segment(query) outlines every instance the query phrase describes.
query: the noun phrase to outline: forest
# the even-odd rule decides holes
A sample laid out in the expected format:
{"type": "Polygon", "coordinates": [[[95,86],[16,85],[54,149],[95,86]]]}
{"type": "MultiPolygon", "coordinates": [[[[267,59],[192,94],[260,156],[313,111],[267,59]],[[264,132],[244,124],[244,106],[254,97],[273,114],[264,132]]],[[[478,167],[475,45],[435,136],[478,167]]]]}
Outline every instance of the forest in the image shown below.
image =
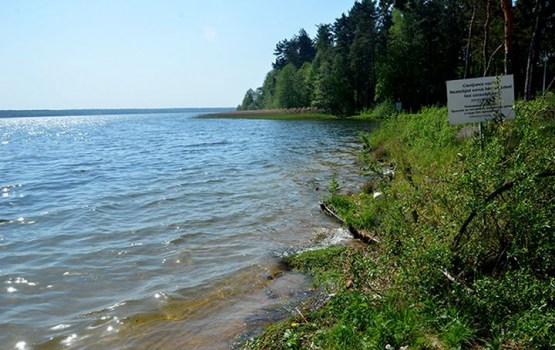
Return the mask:
{"type": "Polygon", "coordinates": [[[445,82],[449,80],[508,74],[514,74],[516,98],[530,100],[552,86],[555,69],[555,0],[360,0],[348,12],[340,15],[332,24],[318,24],[316,38],[311,38],[303,28],[291,38],[277,42],[275,49],[275,60],[261,87],[247,90],[239,110],[309,108],[340,116],[349,116],[369,110],[382,103],[398,103],[406,111],[416,111],[425,106],[446,104],[445,82]]]}

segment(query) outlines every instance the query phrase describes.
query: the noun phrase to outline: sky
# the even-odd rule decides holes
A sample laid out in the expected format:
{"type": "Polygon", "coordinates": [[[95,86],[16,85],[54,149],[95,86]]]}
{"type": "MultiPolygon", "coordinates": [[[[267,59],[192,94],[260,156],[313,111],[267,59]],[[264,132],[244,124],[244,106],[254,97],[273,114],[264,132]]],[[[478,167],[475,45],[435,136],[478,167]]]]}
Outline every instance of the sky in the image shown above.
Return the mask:
{"type": "Polygon", "coordinates": [[[353,6],[355,0],[129,0],[0,0],[0,110],[17,109],[156,108],[198,107],[234,107],[241,103],[246,90],[261,86],[274,58],[274,47],[280,40],[289,39],[303,27],[313,39],[319,24],[332,23],[353,6]]]}

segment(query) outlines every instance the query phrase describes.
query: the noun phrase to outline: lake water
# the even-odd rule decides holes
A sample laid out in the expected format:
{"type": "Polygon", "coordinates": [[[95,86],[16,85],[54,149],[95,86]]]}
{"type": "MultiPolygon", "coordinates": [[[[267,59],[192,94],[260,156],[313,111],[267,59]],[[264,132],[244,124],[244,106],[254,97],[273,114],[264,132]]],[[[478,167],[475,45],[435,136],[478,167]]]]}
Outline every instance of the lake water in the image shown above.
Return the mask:
{"type": "Polygon", "coordinates": [[[267,279],[278,268],[280,254],[305,246],[316,233],[325,229],[328,235],[342,235],[337,225],[319,211],[318,204],[331,177],[335,176],[342,183],[355,183],[359,180],[356,159],[358,132],[372,128],[368,123],[353,121],[302,121],[199,119],[197,112],[179,113],[0,119],[0,349],[208,349],[227,348],[234,337],[293,305],[310,285],[305,277],[291,273],[275,280],[267,279]]]}

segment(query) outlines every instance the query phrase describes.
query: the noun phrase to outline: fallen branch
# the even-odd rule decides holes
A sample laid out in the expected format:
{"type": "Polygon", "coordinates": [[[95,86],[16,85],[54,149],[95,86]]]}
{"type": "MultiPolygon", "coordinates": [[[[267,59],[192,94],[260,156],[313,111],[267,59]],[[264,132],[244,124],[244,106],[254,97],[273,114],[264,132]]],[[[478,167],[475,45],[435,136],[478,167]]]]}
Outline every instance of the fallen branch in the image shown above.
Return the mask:
{"type": "Polygon", "coordinates": [[[310,323],[308,321],[298,308],[299,307],[295,307],[295,309],[299,315],[300,315],[303,320],[305,324],[306,324],[310,323]]]}
{"type": "Polygon", "coordinates": [[[338,215],[332,207],[326,202],[322,201],[320,205],[321,210],[327,215],[334,218],[337,221],[344,226],[346,226],[349,231],[354,238],[362,241],[367,244],[371,243],[378,244],[381,242],[376,238],[363,231],[359,230],[351,224],[348,223],[338,215]]]}

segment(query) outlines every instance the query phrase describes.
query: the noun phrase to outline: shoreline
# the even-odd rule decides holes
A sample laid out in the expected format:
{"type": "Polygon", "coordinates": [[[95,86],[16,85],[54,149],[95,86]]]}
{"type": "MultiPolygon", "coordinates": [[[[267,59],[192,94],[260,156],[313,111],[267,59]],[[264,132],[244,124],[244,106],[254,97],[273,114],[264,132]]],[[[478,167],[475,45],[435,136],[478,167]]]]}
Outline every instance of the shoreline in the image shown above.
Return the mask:
{"type": "Polygon", "coordinates": [[[395,349],[510,348],[515,349],[552,348],[555,343],[553,319],[555,287],[553,283],[553,208],[551,204],[555,187],[553,176],[553,155],[553,104],[540,101],[518,103],[515,121],[487,125],[488,137],[483,141],[458,138],[459,128],[447,124],[447,108],[432,107],[415,114],[406,114],[388,119],[371,135],[361,135],[364,150],[361,157],[375,175],[360,193],[339,194],[339,184],[328,186],[330,211],[345,226],[372,233],[371,243],[361,247],[333,246],[289,256],[287,261],[292,270],[308,274],[329,298],[315,308],[299,306],[289,319],[268,326],[262,333],[242,344],[242,349],[354,349],[375,348],[395,349]],[[487,239],[496,244],[491,232],[504,237],[503,245],[482,243],[487,239]],[[396,172],[386,175],[383,169],[394,164],[396,172]],[[545,222],[546,226],[534,226],[538,220],[545,222]],[[511,264],[518,258],[519,265],[511,264]],[[499,223],[511,222],[501,227],[499,223]]]}
{"type": "Polygon", "coordinates": [[[275,263],[275,268],[269,272],[265,278],[267,284],[264,288],[267,293],[273,294],[272,298],[278,295],[277,303],[264,308],[265,312],[261,313],[258,309],[249,316],[243,330],[227,340],[232,349],[248,349],[257,338],[266,336],[273,328],[291,324],[292,321],[300,323],[306,321],[305,316],[321,308],[331,297],[330,290],[319,283],[318,278],[306,270],[300,268],[297,257],[304,254],[319,254],[332,250],[343,250],[360,249],[368,245],[358,239],[347,229],[338,223],[337,229],[330,229],[317,233],[298,250],[282,256],[275,263]]]}
{"type": "Polygon", "coordinates": [[[295,109],[272,109],[256,110],[236,111],[222,112],[203,114],[195,117],[201,119],[260,119],[283,120],[333,120],[346,119],[344,118],[340,118],[331,114],[323,113],[322,111],[306,108],[299,108],[295,109]]]}

